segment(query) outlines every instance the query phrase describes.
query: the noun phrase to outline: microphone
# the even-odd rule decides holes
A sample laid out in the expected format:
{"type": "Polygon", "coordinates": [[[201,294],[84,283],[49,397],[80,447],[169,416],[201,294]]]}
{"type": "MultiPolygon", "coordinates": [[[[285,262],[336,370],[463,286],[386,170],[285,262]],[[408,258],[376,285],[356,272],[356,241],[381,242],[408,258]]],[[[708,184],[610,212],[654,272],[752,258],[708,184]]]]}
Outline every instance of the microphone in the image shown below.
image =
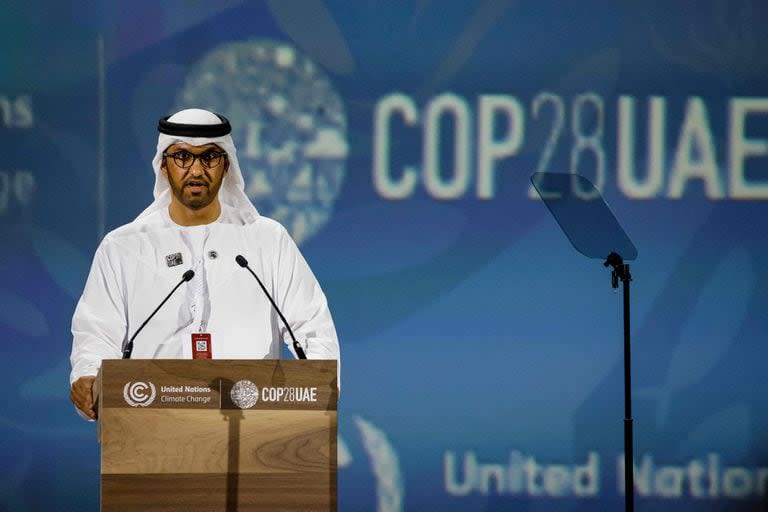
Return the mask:
{"type": "Polygon", "coordinates": [[[159,310],[182,284],[191,280],[195,275],[194,271],[190,269],[183,274],[182,279],[173,289],[141,325],[129,340],[124,349],[122,358],[130,360],[134,345],[134,340],[136,337],[159,310]]]}
{"type": "Polygon", "coordinates": [[[293,342],[293,347],[299,359],[307,359],[303,349],[296,339],[293,332],[284,316],[273,299],[270,295],[262,282],[259,278],[249,266],[246,258],[241,255],[237,255],[235,259],[240,266],[247,269],[251,274],[256,279],[262,290],[279,316],[288,331],[293,342]]]}

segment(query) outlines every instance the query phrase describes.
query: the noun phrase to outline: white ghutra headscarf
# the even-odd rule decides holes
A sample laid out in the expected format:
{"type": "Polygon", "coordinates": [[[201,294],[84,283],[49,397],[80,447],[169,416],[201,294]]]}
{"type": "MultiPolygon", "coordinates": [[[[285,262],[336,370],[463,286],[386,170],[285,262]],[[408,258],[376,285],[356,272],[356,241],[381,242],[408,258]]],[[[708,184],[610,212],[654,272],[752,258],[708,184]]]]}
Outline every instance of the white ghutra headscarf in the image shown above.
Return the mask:
{"type": "Polygon", "coordinates": [[[235,145],[230,134],[231,128],[227,119],[222,116],[206,110],[193,108],[183,110],[160,120],[158,128],[159,133],[157,147],[152,163],[156,178],[153,192],[155,200],[135,220],[141,219],[160,209],[167,208],[171,200],[170,186],[161,169],[162,154],[169,146],[181,142],[196,146],[214,143],[227,153],[230,168],[223,179],[218,195],[220,202],[237,210],[248,224],[254,222],[260,215],[244,191],[244,179],[237,158],[235,145]]]}

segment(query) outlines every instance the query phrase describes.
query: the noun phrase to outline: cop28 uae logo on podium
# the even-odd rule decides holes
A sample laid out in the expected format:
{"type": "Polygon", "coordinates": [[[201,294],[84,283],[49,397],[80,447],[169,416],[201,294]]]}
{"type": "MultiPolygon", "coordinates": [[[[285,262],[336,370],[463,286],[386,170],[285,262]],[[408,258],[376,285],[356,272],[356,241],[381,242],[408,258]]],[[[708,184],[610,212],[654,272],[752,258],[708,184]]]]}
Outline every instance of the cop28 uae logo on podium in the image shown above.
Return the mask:
{"type": "Polygon", "coordinates": [[[348,144],[346,140],[347,121],[342,99],[333,87],[324,71],[290,44],[265,39],[223,44],[206,54],[191,68],[182,91],[177,99],[177,108],[202,107],[221,113],[229,117],[233,128],[232,136],[238,149],[238,157],[245,181],[245,190],[260,212],[284,225],[298,244],[316,234],[329,220],[344,178],[348,144]]]}
{"type": "Polygon", "coordinates": [[[234,384],[230,392],[230,396],[233,404],[241,409],[245,409],[253,407],[259,399],[259,391],[257,386],[252,382],[248,380],[240,380],[234,384]]]}
{"type": "Polygon", "coordinates": [[[154,402],[156,395],[156,387],[150,382],[144,382],[139,381],[135,382],[129,382],[124,385],[123,394],[126,403],[132,407],[147,407],[154,402]]]}

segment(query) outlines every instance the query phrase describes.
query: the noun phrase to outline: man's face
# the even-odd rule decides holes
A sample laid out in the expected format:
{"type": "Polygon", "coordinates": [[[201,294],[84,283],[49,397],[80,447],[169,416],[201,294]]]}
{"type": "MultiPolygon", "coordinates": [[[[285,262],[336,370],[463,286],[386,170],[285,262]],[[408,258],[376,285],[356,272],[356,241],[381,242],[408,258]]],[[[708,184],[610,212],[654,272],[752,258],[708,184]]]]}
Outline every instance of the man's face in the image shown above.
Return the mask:
{"type": "Polygon", "coordinates": [[[210,205],[216,198],[229,165],[226,155],[222,149],[215,144],[208,144],[200,146],[194,146],[184,143],[178,143],[167,147],[161,166],[168,179],[172,192],[177,201],[189,209],[198,210],[210,205]]]}

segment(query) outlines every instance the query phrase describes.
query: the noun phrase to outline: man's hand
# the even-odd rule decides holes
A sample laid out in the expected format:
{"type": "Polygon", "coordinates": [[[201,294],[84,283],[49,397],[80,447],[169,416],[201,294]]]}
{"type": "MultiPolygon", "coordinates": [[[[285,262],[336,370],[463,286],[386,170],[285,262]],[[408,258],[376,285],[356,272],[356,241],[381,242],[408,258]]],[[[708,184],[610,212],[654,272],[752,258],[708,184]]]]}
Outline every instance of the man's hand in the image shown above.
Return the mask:
{"type": "Polygon", "coordinates": [[[83,376],[72,383],[70,396],[71,400],[80,411],[91,419],[95,420],[97,416],[94,407],[92,392],[93,385],[96,378],[95,376],[83,376]]]}

